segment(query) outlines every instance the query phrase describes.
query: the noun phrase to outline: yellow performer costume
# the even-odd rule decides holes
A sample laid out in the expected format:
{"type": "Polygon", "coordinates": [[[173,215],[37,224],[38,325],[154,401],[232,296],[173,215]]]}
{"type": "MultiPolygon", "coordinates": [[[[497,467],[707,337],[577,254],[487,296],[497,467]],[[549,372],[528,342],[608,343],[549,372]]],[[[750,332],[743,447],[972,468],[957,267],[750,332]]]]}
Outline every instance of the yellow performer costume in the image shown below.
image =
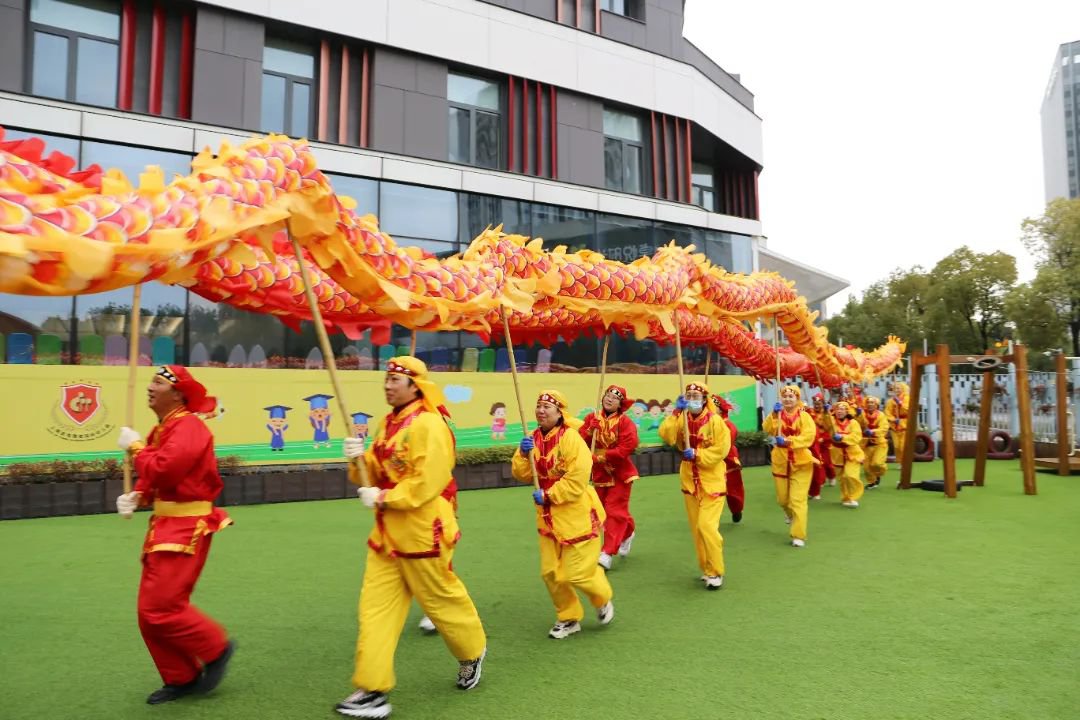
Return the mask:
{"type": "Polygon", "coordinates": [[[723,418],[714,408],[709,390],[704,384],[693,382],[685,387],[685,395],[677,399],[674,412],[661,423],[659,434],[664,442],[681,450],[684,456],[680,466],[681,490],[703,580],[707,589],[714,590],[722,586],[725,569],[723,554],[723,538],[718,528],[727,493],[727,467],[725,461],[731,447],[730,432],[723,418]],[[689,430],[689,445],[686,441],[686,426],[689,430]],[[683,413],[687,413],[685,427],[683,413]]]}
{"type": "Polygon", "coordinates": [[[886,403],[884,412],[888,422],[894,451],[895,462],[902,462],[905,435],[907,426],[910,401],[908,384],[901,382],[896,382],[893,387],[893,395],[886,403]]]}
{"type": "Polygon", "coordinates": [[[846,402],[841,401],[833,408],[835,429],[832,438],[833,447],[839,449],[843,459],[839,466],[842,505],[849,507],[858,507],[858,502],[864,492],[861,471],[864,454],[861,445],[863,437],[860,424],[848,416],[850,409],[846,402]]]}
{"type": "Polygon", "coordinates": [[[515,478],[524,483],[531,483],[533,479],[529,456],[534,459],[538,472],[540,489],[534,492],[542,578],[557,612],[557,622],[548,635],[559,640],[578,631],[585,611],[574,590],[582,592],[597,611],[600,624],[607,624],[613,617],[612,590],[602,566],[598,565],[605,512],[596,492],[589,483],[592,469],[592,454],[577,430],[582,423],[568,412],[566,397],[556,390],[545,390],[538,396],[536,413],[539,426],[530,437],[525,437],[512,459],[511,469],[515,478]]]}
{"type": "Polygon", "coordinates": [[[801,393],[797,386],[787,385],[780,392],[781,402],[777,403],[773,412],[763,420],[763,431],[774,436],[775,444],[771,453],[771,463],[776,491],[777,502],[781,506],[790,525],[791,544],[796,547],[803,547],[806,541],[808,518],[807,499],[814,465],[817,461],[813,456],[810,449],[816,438],[816,424],[800,401],[801,393]]]}
{"type": "Polygon", "coordinates": [[[877,397],[871,396],[866,399],[866,410],[859,417],[859,421],[862,428],[864,437],[863,446],[865,454],[864,466],[866,471],[867,481],[866,488],[871,489],[876,488],[887,469],[886,461],[888,447],[886,434],[888,430],[888,423],[884,414],[879,410],[880,402],[877,397]]]}
{"type": "MultiPolygon", "coordinates": [[[[455,463],[454,439],[440,411],[444,403],[441,391],[428,377],[426,365],[417,358],[397,356],[387,365],[386,395],[394,410],[384,418],[364,456],[369,477],[376,486],[358,490],[364,503],[375,508],[375,524],[368,539],[368,550],[359,606],[359,630],[353,684],[359,690],[337,706],[339,713],[356,717],[386,717],[379,713],[383,705],[390,714],[384,694],[395,686],[394,656],[413,596],[432,621],[459,664],[458,688],[469,689],[478,682],[481,662],[486,649],[486,635],[467,589],[451,568],[452,553],[460,534],[452,505],[443,495],[455,463]]],[[[346,456],[354,457],[363,440],[346,439],[346,456]]],[[[354,470],[350,467],[350,480],[360,482],[354,470]]]]}

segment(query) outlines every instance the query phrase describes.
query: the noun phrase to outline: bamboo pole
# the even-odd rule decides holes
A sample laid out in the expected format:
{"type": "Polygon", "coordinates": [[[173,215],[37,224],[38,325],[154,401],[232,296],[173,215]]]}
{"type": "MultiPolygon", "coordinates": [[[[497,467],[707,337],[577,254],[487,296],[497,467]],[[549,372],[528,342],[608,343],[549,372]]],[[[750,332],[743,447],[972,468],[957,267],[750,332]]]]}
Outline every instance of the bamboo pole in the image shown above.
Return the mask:
{"type": "MultiPolygon", "coordinates": [[[[604,394],[604,390],[607,359],[610,337],[610,332],[605,337],[602,354],[602,359],[600,381],[600,386],[598,395],[598,399],[594,413],[596,416],[598,423],[603,416],[603,410],[602,405],[604,394]]],[[[596,443],[599,426],[592,432],[590,451],[595,454],[596,443]]]]}
{"type": "MultiPolygon", "coordinates": [[[[513,383],[520,416],[523,434],[527,433],[528,424],[522,399],[516,366],[516,360],[511,339],[509,324],[504,309],[500,306],[500,314],[504,330],[504,337],[510,357],[510,364],[513,383]]],[[[539,479],[534,456],[530,451],[528,456],[532,473],[534,489],[540,490],[539,479]]]]}
{"type": "MultiPolygon", "coordinates": [[[[127,390],[125,420],[127,427],[134,428],[135,422],[135,390],[137,370],[139,355],[139,346],[141,311],[141,284],[135,284],[133,290],[133,295],[129,325],[129,348],[127,390]]],[[[124,494],[132,493],[133,484],[133,466],[131,454],[125,453],[123,465],[123,488],[124,494]]]]}
{"type": "Polygon", "coordinates": [[[411,335],[410,350],[409,356],[416,357],[417,331],[413,330],[411,335]]]}
{"type": "MultiPolygon", "coordinates": [[[[345,437],[350,436],[352,431],[349,411],[337,373],[336,363],[327,332],[313,291],[309,273],[299,243],[292,234],[291,228],[286,227],[299,268],[314,327],[335,394],[342,420],[346,427],[345,437]]],[[[360,480],[360,485],[364,487],[370,486],[365,463],[362,458],[353,458],[349,461],[356,467],[360,480]]]]}
{"type": "MultiPolygon", "coordinates": [[[[675,327],[675,332],[677,356],[677,366],[679,378],[679,395],[682,395],[685,391],[683,359],[681,341],[681,335],[678,322],[677,314],[673,312],[672,316],[675,327]]],[[[688,412],[684,410],[681,414],[683,418],[684,444],[683,450],[690,449],[690,441],[688,417],[688,412]]]]}
{"type": "Polygon", "coordinates": [[[710,365],[711,355],[711,348],[707,348],[706,351],[705,361],[704,376],[704,381],[706,385],[708,385],[710,365]]]}

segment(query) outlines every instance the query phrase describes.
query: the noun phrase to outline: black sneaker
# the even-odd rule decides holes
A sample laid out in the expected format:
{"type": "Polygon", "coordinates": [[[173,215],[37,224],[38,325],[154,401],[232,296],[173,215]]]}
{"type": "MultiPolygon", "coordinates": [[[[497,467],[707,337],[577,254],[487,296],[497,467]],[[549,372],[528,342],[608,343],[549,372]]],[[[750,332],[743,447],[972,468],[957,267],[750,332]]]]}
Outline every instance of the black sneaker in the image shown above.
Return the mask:
{"type": "Polygon", "coordinates": [[[389,717],[392,708],[385,693],[377,692],[369,692],[360,688],[335,706],[335,710],[340,714],[350,717],[379,719],[389,717]]]}
{"type": "Polygon", "coordinates": [[[185,696],[198,692],[197,688],[202,678],[201,675],[194,680],[188,683],[181,685],[171,685],[167,684],[150,694],[147,698],[146,703],[152,705],[160,704],[176,700],[185,696]]]}
{"type": "Polygon", "coordinates": [[[742,517],[742,512],[733,512],[732,515],[732,522],[734,523],[738,523],[741,521],[742,517]]]}
{"type": "Polygon", "coordinates": [[[870,483],[866,485],[866,489],[876,489],[880,484],[880,480],[879,480],[872,483],[870,483]]]}
{"type": "Polygon", "coordinates": [[[486,648],[476,660],[459,661],[459,669],[456,684],[459,690],[469,690],[475,687],[480,681],[483,661],[486,655],[486,648]]]}
{"type": "Polygon", "coordinates": [[[202,677],[199,681],[196,690],[200,693],[205,694],[211,692],[220,684],[224,677],[229,662],[236,649],[237,645],[236,640],[229,640],[225,649],[219,657],[205,665],[202,677]]]}

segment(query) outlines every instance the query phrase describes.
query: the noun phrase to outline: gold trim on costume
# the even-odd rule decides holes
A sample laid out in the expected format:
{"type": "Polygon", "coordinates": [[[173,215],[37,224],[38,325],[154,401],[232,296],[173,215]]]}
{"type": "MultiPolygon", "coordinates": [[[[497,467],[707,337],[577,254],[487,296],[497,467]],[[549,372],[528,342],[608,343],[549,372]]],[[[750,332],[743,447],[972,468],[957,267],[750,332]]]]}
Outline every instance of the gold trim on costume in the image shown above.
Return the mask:
{"type": "Polygon", "coordinates": [[[187,517],[208,515],[213,512],[213,503],[209,501],[177,502],[159,500],[155,500],[153,504],[153,514],[160,517],[187,517]]]}

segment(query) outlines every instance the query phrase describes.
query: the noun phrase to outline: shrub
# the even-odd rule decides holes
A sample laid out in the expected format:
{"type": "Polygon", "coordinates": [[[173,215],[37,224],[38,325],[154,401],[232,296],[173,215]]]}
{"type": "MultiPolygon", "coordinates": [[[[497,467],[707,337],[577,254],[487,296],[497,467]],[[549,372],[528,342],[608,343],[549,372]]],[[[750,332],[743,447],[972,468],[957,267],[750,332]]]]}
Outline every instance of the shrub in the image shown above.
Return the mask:
{"type": "Polygon", "coordinates": [[[759,431],[753,432],[740,432],[735,443],[737,448],[770,447],[769,440],[771,436],[767,433],[759,431]]]}
{"type": "Polygon", "coordinates": [[[0,483],[9,484],[19,484],[75,481],[75,475],[80,474],[92,475],[93,479],[112,480],[122,477],[122,465],[119,460],[112,458],[102,460],[86,461],[70,461],[56,460],[28,463],[13,463],[7,466],[6,475],[0,476],[0,483]]]}
{"type": "Polygon", "coordinates": [[[457,452],[457,465],[476,465],[494,463],[509,463],[516,449],[516,446],[499,446],[487,448],[467,449],[462,449],[457,452]]]}

